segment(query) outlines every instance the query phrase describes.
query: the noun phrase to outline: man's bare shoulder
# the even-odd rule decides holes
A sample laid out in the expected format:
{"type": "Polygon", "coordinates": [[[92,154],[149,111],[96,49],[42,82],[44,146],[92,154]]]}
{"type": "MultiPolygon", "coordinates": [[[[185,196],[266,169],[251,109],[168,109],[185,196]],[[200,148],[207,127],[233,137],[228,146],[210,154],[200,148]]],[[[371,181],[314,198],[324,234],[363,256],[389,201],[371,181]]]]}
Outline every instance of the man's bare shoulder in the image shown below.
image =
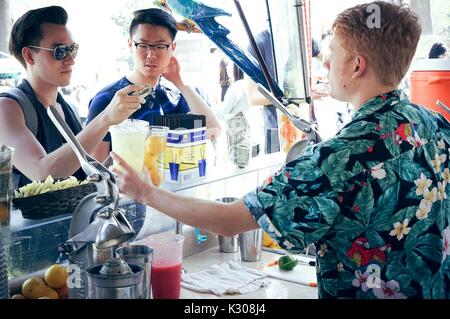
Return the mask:
{"type": "MultiPolygon", "coordinates": [[[[1,96],[3,97],[0,97],[0,106],[1,106],[16,106],[11,109],[15,109],[20,110],[20,106],[18,102],[14,99],[10,97],[5,96],[1,96]]],[[[0,109],[0,111],[8,108],[2,107],[0,109]]]]}
{"type": "Polygon", "coordinates": [[[6,121],[11,125],[7,125],[9,126],[16,123],[20,123],[24,125],[25,125],[25,121],[24,117],[23,112],[18,102],[11,98],[7,97],[0,97],[0,121],[6,121]]]}

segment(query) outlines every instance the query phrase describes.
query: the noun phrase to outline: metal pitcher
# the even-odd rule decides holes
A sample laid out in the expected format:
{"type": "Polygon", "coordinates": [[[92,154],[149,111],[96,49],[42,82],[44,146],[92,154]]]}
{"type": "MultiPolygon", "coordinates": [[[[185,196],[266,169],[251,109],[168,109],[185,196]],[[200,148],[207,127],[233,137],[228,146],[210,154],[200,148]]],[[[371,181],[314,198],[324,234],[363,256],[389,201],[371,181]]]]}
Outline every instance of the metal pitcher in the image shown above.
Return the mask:
{"type": "Polygon", "coordinates": [[[143,298],[146,299],[150,299],[151,293],[151,269],[153,253],[153,249],[146,245],[129,245],[131,246],[116,248],[116,255],[123,260],[130,264],[140,265],[143,269],[143,278],[142,282],[143,298]]]}
{"type": "MultiPolygon", "coordinates": [[[[222,252],[226,253],[230,253],[237,252],[239,246],[238,243],[238,236],[236,235],[232,236],[228,236],[218,235],[219,245],[219,250],[222,252]]],[[[238,200],[238,198],[232,197],[223,197],[225,198],[220,198],[215,200],[225,203],[230,203],[234,202],[238,200]]]]}

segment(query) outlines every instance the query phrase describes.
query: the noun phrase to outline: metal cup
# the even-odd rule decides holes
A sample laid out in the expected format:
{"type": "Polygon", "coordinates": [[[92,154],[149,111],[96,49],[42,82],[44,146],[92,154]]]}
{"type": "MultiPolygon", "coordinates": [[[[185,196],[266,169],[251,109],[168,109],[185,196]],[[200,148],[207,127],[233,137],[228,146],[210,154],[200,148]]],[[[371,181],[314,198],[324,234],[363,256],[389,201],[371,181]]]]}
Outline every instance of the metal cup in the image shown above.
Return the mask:
{"type": "Polygon", "coordinates": [[[138,265],[128,264],[123,260],[112,258],[106,264],[93,266],[87,269],[87,274],[89,291],[88,298],[91,299],[142,299],[143,297],[142,287],[143,273],[142,267],[138,265]]]}
{"type": "Polygon", "coordinates": [[[221,252],[229,253],[236,252],[237,252],[238,246],[238,236],[233,236],[229,237],[220,235],[218,235],[219,243],[219,248],[221,252]]]}
{"type": "Polygon", "coordinates": [[[241,260],[246,261],[252,262],[259,261],[261,257],[262,249],[263,230],[261,228],[245,232],[239,234],[239,241],[241,257],[241,260]]]}
{"type": "Polygon", "coordinates": [[[153,250],[151,247],[144,245],[132,245],[125,247],[121,247],[115,250],[118,257],[124,260],[129,264],[135,264],[141,266],[143,269],[144,273],[142,282],[144,299],[150,299],[151,285],[151,267],[153,250]]]}
{"type": "MultiPolygon", "coordinates": [[[[236,252],[237,252],[238,246],[238,235],[229,237],[220,235],[218,235],[219,243],[219,248],[221,252],[229,253],[236,252]]],[[[232,197],[223,197],[225,198],[220,198],[216,200],[225,203],[230,203],[234,202],[238,200],[238,198],[232,197]]]]}

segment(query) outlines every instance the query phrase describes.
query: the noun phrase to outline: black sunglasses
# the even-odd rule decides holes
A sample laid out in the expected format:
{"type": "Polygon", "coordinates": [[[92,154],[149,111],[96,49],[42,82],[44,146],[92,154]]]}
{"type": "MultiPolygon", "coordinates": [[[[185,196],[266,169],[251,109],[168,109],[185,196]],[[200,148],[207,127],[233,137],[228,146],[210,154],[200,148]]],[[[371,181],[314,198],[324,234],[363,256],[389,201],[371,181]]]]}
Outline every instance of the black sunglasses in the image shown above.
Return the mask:
{"type": "Polygon", "coordinates": [[[74,44],[70,45],[59,45],[54,48],[48,48],[36,46],[31,46],[33,45],[27,46],[31,48],[41,49],[49,51],[53,51],[55,60],[60,61],[65,59],[68,55],[70,53],[75,60],[76,57],[78,52],[79,46],[78,44],[74,44]]]}

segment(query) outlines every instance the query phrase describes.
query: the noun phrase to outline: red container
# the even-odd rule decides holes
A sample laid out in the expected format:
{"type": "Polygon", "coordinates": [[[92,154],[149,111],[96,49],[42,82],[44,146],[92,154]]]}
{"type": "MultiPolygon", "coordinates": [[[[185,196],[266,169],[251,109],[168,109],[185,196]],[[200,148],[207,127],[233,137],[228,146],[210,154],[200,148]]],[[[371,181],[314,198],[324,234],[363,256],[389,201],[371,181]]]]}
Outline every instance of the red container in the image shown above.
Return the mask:
{"type": "Polygon", "coordinates": [[[450,60],[446,59],[420,59],[415,62],[413,66],[413,71],[410,77],[410,101],[440,113],[450,122],[450,113],[444,110],[435,103],[438,99],[450,108],[450,60]]]}
{"type": "Polygon", "coordinates": [[[181,264],[166,266],[152,264],[151,273],[152,289],[153,299],[179,299],[180,295],[181,275],[181,270],[182,266],[181,264]]]}

